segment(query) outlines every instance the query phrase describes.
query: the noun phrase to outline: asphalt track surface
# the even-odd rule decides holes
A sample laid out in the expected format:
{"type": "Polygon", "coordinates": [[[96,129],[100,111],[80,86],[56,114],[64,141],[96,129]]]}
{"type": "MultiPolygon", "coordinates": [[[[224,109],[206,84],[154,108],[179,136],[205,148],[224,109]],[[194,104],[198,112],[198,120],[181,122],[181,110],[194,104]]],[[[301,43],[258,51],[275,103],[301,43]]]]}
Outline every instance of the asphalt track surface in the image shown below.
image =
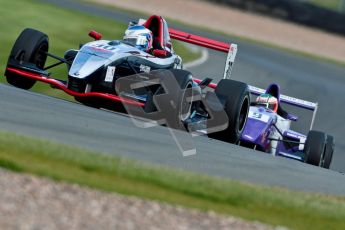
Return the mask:
{"type": "Polygon", "coordinates": [[[307,165],[300,162],[272,156],[207,138],[202,136],[193,138],[198,154],[187,157],[183,157],[167,128],[159,126],[145,129],[136,127],[126,115],[116,114],[107,111],[90,108],[85,106],[0,84],[0,96],[7,99],[0,101],[0,130],[8,130],[20,133],[49,139],[64,143],[75,145],[104,152],[183,169],[244,181],[262,184],[285,187],[300,190],[345,195],[345,176],[337,172],[307,165]]]}
{"type": "MultiPolygon", "coordinates": [[[[0,129],[55,140],[61,142],[150,162],[198,172],[250,182],[307,191],[345,195],[345,176],[338,172],[307,165],[296,161],[276,157],[203,137],[193,137],[198,154],[188,157],[183,157],[168,130],[163,127],[158,127],[143,129],[136,127],[127,116],[106,111],[89,108],[81,105],[18,89],[0,84],[0,129]]],[[[335,136],[337,148],[332,166],[334,170],[345,171],[344,141],[340,139],[344,131],[342,120],[345,113],[343,106],[344,97],[345,69],[337,66],[317,62],[278,51],[250,44],[238,42],[240,48],[238,57],[233,74],[234,78],[263,88],[271,82],[277,82],[281,84],[284,94],[295,96],[314,101],[320,101],[320,110],[317,117],[315,128],[331,133],[335,136]]],[[[138,17],[97,7],[81,5],[76,2],[46,0],[73,9],[77,9],[93,15],[104,16],[125,22],[138,17]]],[[[200,68],[192,69],[193,73],[201,77],[209,76],[220,79],[225,56],[211,51],[209,61],[200,68]]],[[[230,39],[178,26],[173,27],[224,41],[230,39]]]]}

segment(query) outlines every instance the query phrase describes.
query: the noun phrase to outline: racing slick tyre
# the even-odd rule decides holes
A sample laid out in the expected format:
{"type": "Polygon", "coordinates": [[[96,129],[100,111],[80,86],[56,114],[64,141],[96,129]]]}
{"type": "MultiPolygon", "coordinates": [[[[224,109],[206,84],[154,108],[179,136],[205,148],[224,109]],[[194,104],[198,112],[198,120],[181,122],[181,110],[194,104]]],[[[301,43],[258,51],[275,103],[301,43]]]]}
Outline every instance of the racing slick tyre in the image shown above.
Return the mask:
{"type": "Polygon", "coordinates": [[[223,105],[226,113],[228,117],[228,127],[225,129],[219,132],[208,134],[209,137],[223,141],[231,143],[237,143],[244,129],[246,123],[250,105],[250,95],[249,90],[247,84],[240,82],[232,80],[226,79],[222,79],[218,84],[215,90],[215,93],[220,101],[223,105]]]}
{"type": "MultiPolygon", "coordinates": [[[[192,108],[192,103],[189,103],[186,99],[188,94],[183,90],[193,87],[193,81],[192,74],[185,70],[177,69],[173,69],[166,72],[161,73],[172,75],[175,79],[179,87],[182,91],[183,89],[182,94],[180,90],[169,90],[169,97],[166,97],[166,99],[171,100],[168,98],[174,98],[174,103],[176,107],[173,112],[165,115],[170,117],[166,119],[171,123],[169,124],[170,128],[179,129],[185,130],[184,121],[190,116],[192,108]]],[[[151,99],[148,99],[145,106],[148,113],[149,112],[156,111],[157,109],[152,97],[148,97],[151,99]]],[[[164,94],[164,88],[160,88],[153,94],[156,95],[164,94]]],[[[161,101],[160,103],[167,104],[171,105],[172,101],[161,101]]]]}
{"type": "Polygon", "coordinates": [[[308,133],[304,148],[305,158],[305,162],[309,164],[317,166],[321,166],[322,163],[325,150],[326,143],[326,139],[327,137],[325,133],[313,130],[308,133]]]}
{"type": "Polygon", "coordinates": [[[325,168],[329,169],[332,160],[334,149],[334,137],[330,135],[327,135],[327,137],[325,149],[323,162],[322,167],[325,168]]]}
{"type": "MultiPolygon", "coordinates": [[[[9,63],[13,60],[19,63],[22,62],[32,64],[36,67],[42,70],[44,67],[47,57],[46,51],[48,53],[49,43],[48,36],[42,32],[32,29],[28,28],[23,30],[17,39],[12,49],[9,57],[7,66],[9,66],[9,63]]],[[[36,81],[32,79],[26,78],[11,72],[5,71],[6,79],[8,83],[16,87],[24,89],[30,89],[34,85],[36,81]]]]}
{"type": "MultiPolygon", "coordinates": [[[[189,72],[185,70],[178,69],[174,69],[170,71],[174,76],[178,84],[182,90],[188,89],[193,87],[193,81],[192,74],[189,72]]],[[[181,95],[178,95],[178,99],[177,102],[179,102],[178,109],[178,117],[179,121],[185,121],[190,116],[192,108],[192,104],[188,102],[187,103],[186,97],[187,99],[187,94],[185,90],[181,95]]]]}

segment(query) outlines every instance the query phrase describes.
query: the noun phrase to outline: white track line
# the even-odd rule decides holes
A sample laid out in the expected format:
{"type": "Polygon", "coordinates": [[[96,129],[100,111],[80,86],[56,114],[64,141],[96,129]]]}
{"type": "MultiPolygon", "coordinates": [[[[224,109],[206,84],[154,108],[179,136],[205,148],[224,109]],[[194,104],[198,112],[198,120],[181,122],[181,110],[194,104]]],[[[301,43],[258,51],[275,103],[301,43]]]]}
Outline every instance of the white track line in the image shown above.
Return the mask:
{"type": "Polygon", "coordinates": [[[201,57],[193,61],[187,63],[183,65],[185,69],[186,68],[190,68],[198,66],[202,64],[207,61],[207,60],[209,57],[209,53],[207,49],[202,48],[201,51],[201,57]]]}

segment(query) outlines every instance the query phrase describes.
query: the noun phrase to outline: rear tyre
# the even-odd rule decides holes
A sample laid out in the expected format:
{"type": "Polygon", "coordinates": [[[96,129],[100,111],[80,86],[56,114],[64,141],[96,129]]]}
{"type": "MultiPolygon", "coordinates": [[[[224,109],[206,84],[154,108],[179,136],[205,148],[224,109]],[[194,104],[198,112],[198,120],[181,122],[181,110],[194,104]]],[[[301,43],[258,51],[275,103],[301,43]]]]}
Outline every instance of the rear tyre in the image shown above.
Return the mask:
{"type": "MultiPolygon", "coordinates": [[[[32,64],[38,68],[42,70],[44,67],[47,57],[46,51],[48,53],[49,43],[48,36],[42,32],[32,29],[28,28],[23,30],[17,39],[12,49],[9,57],[7,67],[11,61],[15,61],[19,63],[24,62],[32,64]]],[[[12,85],[19,88],[26,89],[30,89],[34,85],[36,81],[32,79],[26,78],[8,71],[5,72],[7,82],[12,85]]]]}
{"type": "Polygon", "coordinates": [[[326,139],[327,137],[325,133],[313,130],[308,133],[304,149],[305,157],[305,162],[309,164],[317,166],[321,166],[323,159],[324,154],[326,145],[326,139]]]}
{"type": "Polygon", "coordinates": [[[323,163],[322,167],[325,168],[329,169],[331,164],[334,150],[334,145],[335,147],[334,141],[334,137],[330,135],[327,135],[327,137],[325,149],[323,163]]]}
{"type": "MultiPolygon", "coordinates": [[[[174,110],[174,114],[167,114],[170,118],[171,123],[173,120],[173,124],[170,124],[171,128],[178,129],[186,129],[182,124],[190,115],[192,108],[192,104],[185,99],[188,97],[186,89],[193,87],[193,81],[192,74],[185,70],[177,69],[169,70],[167,74],[171,74],[175,79],[178,85],[181,90],[176,90],[169,92],[172,98],[176,98],[176,109],[174,110]]],[[[150,96],[146,103],[145,108],[146,112],[152,112],[157,110],[152,96],[162,94],[164,94],[164,89],[160,87],[154,94],[150,96]]],[[[162,103],[171,104],[171,101],[161,102],[162,103]]]]}
{"type": "Polygon", "coordinates": [[[250,99],[249,90],[247,84],[240,82],[232,80],[226,79],[222,79],[218,84],[215,90],[215,93],[224,106],[224,110],[228,117],[228,126],[225,130],[218,132],[209,134],[208,136],[219,140],[231,143],[237,143],[244,129],[246,123],[250,105],[250,99]]]}

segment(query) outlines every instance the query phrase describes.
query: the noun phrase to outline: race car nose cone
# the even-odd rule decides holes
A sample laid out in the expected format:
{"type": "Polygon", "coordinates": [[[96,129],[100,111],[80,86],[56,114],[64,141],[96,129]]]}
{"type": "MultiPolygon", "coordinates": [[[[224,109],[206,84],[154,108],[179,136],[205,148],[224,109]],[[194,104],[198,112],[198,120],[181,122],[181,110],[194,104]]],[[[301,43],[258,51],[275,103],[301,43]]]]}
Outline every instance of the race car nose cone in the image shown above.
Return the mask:
{"type": "Polygon", "coordinates": [[[260,111],[258,112],[262,112],[266,111],[266,109],[262,107],[261,106],[258,110],[260,111]]]}
{"type": "Polygon", "coordinates": [[[260,144],[261,142],[261,137],[265,132],[267,128],[267,123],[261,121],[256,119],[249,118],[247,122],[246,126],[242,134],[241,139],[241,140],[253,143],[260,144]]]}

